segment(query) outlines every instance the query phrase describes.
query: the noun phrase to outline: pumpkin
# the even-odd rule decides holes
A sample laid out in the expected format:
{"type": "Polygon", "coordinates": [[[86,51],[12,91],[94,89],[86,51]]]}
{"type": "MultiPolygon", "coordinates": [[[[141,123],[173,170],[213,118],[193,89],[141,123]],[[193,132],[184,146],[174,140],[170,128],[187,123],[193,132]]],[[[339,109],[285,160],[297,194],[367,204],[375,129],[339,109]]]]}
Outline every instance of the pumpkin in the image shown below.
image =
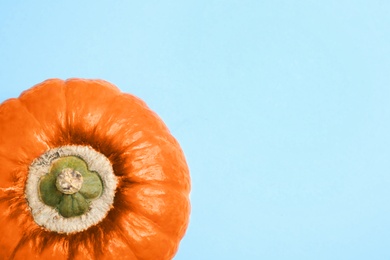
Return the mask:
{"type": "Polygon", "coordinates": [[[161,119],[138,98],[120,91],[117,87],[103,80],[69,79],[65,81],[58,79],[49,79],[22,93],[19,98],[6,100],[0,107],[0,257],[4,259],[172,259],[189,223],[190,205],[189,201],[190,185],[189,171],[182,150],[161,119]]]}

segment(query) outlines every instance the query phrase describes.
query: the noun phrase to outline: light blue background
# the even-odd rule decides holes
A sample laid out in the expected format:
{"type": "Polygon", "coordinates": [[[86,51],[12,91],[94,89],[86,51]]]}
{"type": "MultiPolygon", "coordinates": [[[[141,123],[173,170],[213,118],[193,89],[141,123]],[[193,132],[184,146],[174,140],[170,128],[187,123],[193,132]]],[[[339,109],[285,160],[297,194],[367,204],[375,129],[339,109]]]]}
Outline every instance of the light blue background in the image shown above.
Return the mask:
{"type": "Polygon", "coordinates": [[[390,259],[390,101],[390,2],[377,0],[281,1],[210,0],[201,1],[0,1],[0,101],[17,96],[25,89],[48,78],[58,77],[65,79],[70,77],[101,78],[112,82],[124,91],[137,95],[162,117],[184,149],[192,174],[192,211],[189,229],[181,244],[175,260],[224,259],[390,259]]]}

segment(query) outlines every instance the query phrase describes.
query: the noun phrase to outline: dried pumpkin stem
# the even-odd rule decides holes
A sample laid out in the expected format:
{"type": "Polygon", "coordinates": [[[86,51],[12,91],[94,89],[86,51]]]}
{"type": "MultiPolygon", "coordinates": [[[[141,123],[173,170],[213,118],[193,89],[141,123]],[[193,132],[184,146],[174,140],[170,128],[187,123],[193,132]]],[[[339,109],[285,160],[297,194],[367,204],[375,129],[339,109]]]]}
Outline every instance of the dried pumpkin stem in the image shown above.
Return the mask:
{"type": "Polygon", "coordinates": [[[53,161],[49,173],[41,177],[39,185],[40,199],[47,205],[57,209],[61,216],[68,218],[83,215],[88,211],[91,201],[97,199],[102,193],[103,185],[98,173],[89,171],[88,167],[84,160],[76,156],[65,156],[53,161]]]}
{"type": "Polygon", "coordinates": [[[33,162],[30,167],[25,192],[34,220],[37,224],[51,231],[55,231],[59,233],[73,233],[82,231],[99,222],[104,218],[112,207],[117,181],[110,162],[105,156],[86,146],[66,146],[55,148],[48,151],[33,162]]]}
{"type": "Polygon", "coordinates": [[[76,170],[71,168],[64,168],[58,175],[56,179],[56,186],[59,191],[65,194],[73,194],[77,192],[81,189],[83,182],[83,178],[81,174],[76,170]]]}

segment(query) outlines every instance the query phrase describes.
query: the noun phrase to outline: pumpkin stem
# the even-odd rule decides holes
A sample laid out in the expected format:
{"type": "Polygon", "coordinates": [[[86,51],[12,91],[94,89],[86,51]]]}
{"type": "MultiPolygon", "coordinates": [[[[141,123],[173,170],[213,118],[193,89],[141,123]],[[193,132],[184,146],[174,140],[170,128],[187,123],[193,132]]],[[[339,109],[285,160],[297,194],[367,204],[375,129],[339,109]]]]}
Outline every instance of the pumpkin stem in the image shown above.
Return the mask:
{"type": "Polygon", "coordinates": [[[99,177],[98,173],[90,171],[85,161],[77,156],[64,156],[52,161],[49,173],[41,177],[39,186],[40,190],[39,194],[42,201],[47,205],[57,209],[59,214],[64,217],[67,218],[83,215],[89,210],[90,202],[101,196],[103,189],[102,181],[99,177]]]}
{"type": "Polygon", "coordinates": [[[29,172],[26,184],[25,194],[33,217],[35,222],[39,225],[50,231],[67,234],[80,232],[98,223],[104,219],[113,206],[114,198],[118,180],[113,171],[112,165],[108,158],[88,146],[76,146],[70,145],[54,148],[49,150],[33,161],[29,168],[29,172]]]}
{"type": "Polygon", "coordinates": [[[58,175],[56,179],[56,186],[59,191],[65,194],[73,194],[77,192],[81,189],[83,182],[83,178],[81,174],[78,171],[71,168],[64,168],[58,175]]]}

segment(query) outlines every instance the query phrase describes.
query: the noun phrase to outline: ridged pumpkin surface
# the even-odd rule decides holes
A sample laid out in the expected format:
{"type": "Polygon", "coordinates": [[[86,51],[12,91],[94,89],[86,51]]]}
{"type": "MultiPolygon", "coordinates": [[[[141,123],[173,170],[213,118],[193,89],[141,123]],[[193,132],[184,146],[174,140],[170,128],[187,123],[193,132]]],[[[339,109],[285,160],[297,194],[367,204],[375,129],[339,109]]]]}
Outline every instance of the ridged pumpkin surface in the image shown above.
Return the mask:
{"type": "Polygon", "coordinates": [[[147,107],[143,101],[131,95],[123,93],[110,83],[100,80],[72,79],[68,80],[50,79],[26,91],[18,98],[5,101],[0,108],[0,258],[15,259],[172,259],[188,225],[190,209],[189,199],[190,185],[189,171],[181,148],[159,117],[147,107]],[[89,146],[109,159],[118,181],[112,208],[101,222],[83,231],[67,234],[50,231],[36,224],[25,196],[25,189],[29,168],[32,162],[48,150],[66,145],[76,145],[89,146]]]}

